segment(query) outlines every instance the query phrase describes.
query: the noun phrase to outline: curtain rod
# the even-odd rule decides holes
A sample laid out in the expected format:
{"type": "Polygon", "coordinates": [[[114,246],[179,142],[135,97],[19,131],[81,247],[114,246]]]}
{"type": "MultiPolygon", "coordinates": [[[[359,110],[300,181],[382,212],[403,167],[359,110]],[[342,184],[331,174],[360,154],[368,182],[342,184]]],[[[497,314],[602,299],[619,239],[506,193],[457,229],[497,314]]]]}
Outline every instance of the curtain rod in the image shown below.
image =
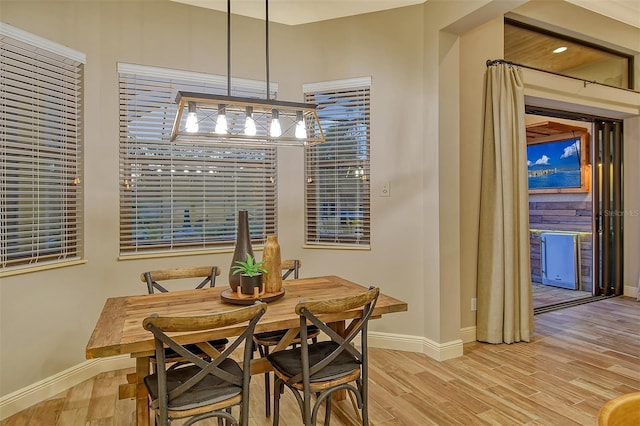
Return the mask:
{"type": "Polygon", "coordinates": [[[596,81],[583,79],[578,77],[571,76],[558,73],[551,71],[512,62],[502,59],[498,59],[492,60],[488,59],[486,62],[486,66],[488,67],[499,64],[504,64],[533,70],[547,73],[580,81],[582,81],[585,87],[589,84],[594,84],[601,85],[607,87],[628,91],[634,93],[640,93],[632,89],[625,88],[614,86],[608,84],[602,83],[596,81]]]}

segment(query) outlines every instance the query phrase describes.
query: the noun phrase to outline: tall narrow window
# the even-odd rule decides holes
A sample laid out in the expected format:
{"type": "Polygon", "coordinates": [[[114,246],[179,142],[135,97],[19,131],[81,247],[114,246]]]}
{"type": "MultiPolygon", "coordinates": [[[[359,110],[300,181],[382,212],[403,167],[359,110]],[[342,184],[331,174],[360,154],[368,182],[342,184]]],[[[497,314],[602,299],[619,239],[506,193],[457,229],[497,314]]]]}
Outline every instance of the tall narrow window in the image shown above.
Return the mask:
{"type": "Polygon", "coordinates": [[[306,206],[306,243],[310,245],[334,245],[358,247],[368,247],[370,243],[370,91],[371,81],[369,77],[304,85],[305,101],[318,104],[318,114],[325,133],[326,142],[306,148],[305,168],[306,188],[305,194],[306,206]]]}
{"type": "MultiPolygon", "coordinates": [[[[201,142],[170,142],[169,138],[176,112],[175,96],[178,91],[226,94],[227,87],[225,77],[124,64],[119,64],[120,96],[120,255],[143,255],[155,252],[168,253],[231,247],[235,240],[236,218],[238,210],[248,210],[251,237],[255,244],[264,242],[267,235],[276,233],[276,150],[272,147],[245,147],[234,145],[231,141],[224,145],[201,142]]],[[[264,83],[234,79],[233,95],[264,98],[264,83]]]]}
{"type": "Polygon", "coordinates": [[[2,153],[0,165],[0,265],[4,273],[37,265],[60,263],[79,259],[82,255],[82,144],[83,138],[82,117],[83,67],[85,55],[10,26],[3,23],[0,27],[0,101],[2,111],[0,121],[0,149],[2,153]]]}

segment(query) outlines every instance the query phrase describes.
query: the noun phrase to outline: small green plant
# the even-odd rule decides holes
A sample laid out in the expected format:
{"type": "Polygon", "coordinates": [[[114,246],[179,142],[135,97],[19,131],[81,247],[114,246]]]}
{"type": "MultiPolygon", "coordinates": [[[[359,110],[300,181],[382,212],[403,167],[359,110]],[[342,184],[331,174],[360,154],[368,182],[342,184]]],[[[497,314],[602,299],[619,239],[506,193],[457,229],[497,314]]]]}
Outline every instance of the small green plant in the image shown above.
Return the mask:
{"type": "Polygon", "coordinates": [[[251,277],[267,273],[267,271],[264,267],[264,261],[258,262],[256,263],[254,258],[252,257],[250,253],[247,253],[247,261],[241,261],[239,260],[235,262],[237,265],[232,266],[233,273],[234,275],[239,274],[249,276],[251,277]]]}

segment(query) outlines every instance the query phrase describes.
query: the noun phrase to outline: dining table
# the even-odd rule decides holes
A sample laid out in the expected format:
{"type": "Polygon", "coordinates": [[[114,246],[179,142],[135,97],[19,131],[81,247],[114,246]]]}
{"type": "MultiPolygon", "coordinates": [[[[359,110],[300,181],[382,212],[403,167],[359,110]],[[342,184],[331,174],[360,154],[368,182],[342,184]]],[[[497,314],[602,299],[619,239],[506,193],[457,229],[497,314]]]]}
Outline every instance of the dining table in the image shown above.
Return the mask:
{"type": "MultiPolygon", "coordinates": [[[[162,316],[196,316],[231,310],[240,308],[221,295],[228,287],[221,286],[211,288],[186,290],[163,293],[126,296],[107,298],[86,348],[86,358],[91,359],[129,354],[135,361],[135,372],[127,376],[127,382],[119,385],[119,398],[136,398],[136,425],[150,425],[148,393],[143,380],[151,372],[151,358],[154,354],[154,338],[152,333],[142,327],[143,319],[155,314],[162,316]]],[[[284,295],[268,303],[266,312],[256,326],[255,333],[285,329],[289,330],[273,351],[285,349],[299,332],[300,321],[294,307],[301,300],[324,300],[354,295],[366,291],[368,287],[337,276],[321,276],[283,281],[284,295]]],[[[182,344],[195,343],[237,336],[243,331],[241,326],[231,326],[225,328],[178,334],[174,338],[182,344]]],[[[381,292],[371,319],[390,313],[408,311],[408,304],[381,292]]],[[[322,318],[325,322],[331,323],[333,328],[340,333],[345,331],[345,322],[358,316],[359,312],[355,310],[336,313],[322,318]]],[[[261,374],[271,370],[269,362],[264,358],[258,358],[251,361],[251,374],[261,374]]]]}

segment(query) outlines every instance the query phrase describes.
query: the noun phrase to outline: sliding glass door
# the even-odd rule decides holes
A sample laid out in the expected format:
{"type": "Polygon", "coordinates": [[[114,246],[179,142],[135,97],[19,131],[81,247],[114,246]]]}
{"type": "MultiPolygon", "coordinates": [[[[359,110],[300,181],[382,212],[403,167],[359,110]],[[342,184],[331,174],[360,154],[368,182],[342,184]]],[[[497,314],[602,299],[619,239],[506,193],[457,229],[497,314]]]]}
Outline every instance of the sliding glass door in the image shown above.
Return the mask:
{"type": "Polygon", "coordinates": [[[622,281],[624,208],[623,203],[623,187],[622,170],[623,164],[622,121],[594,120],[594,141],[592,153],[593,175],[593,215],[594,219],[593,246],[593,288],[594,296],[606,296],[621,295],[623,291],[622,281]]]}

